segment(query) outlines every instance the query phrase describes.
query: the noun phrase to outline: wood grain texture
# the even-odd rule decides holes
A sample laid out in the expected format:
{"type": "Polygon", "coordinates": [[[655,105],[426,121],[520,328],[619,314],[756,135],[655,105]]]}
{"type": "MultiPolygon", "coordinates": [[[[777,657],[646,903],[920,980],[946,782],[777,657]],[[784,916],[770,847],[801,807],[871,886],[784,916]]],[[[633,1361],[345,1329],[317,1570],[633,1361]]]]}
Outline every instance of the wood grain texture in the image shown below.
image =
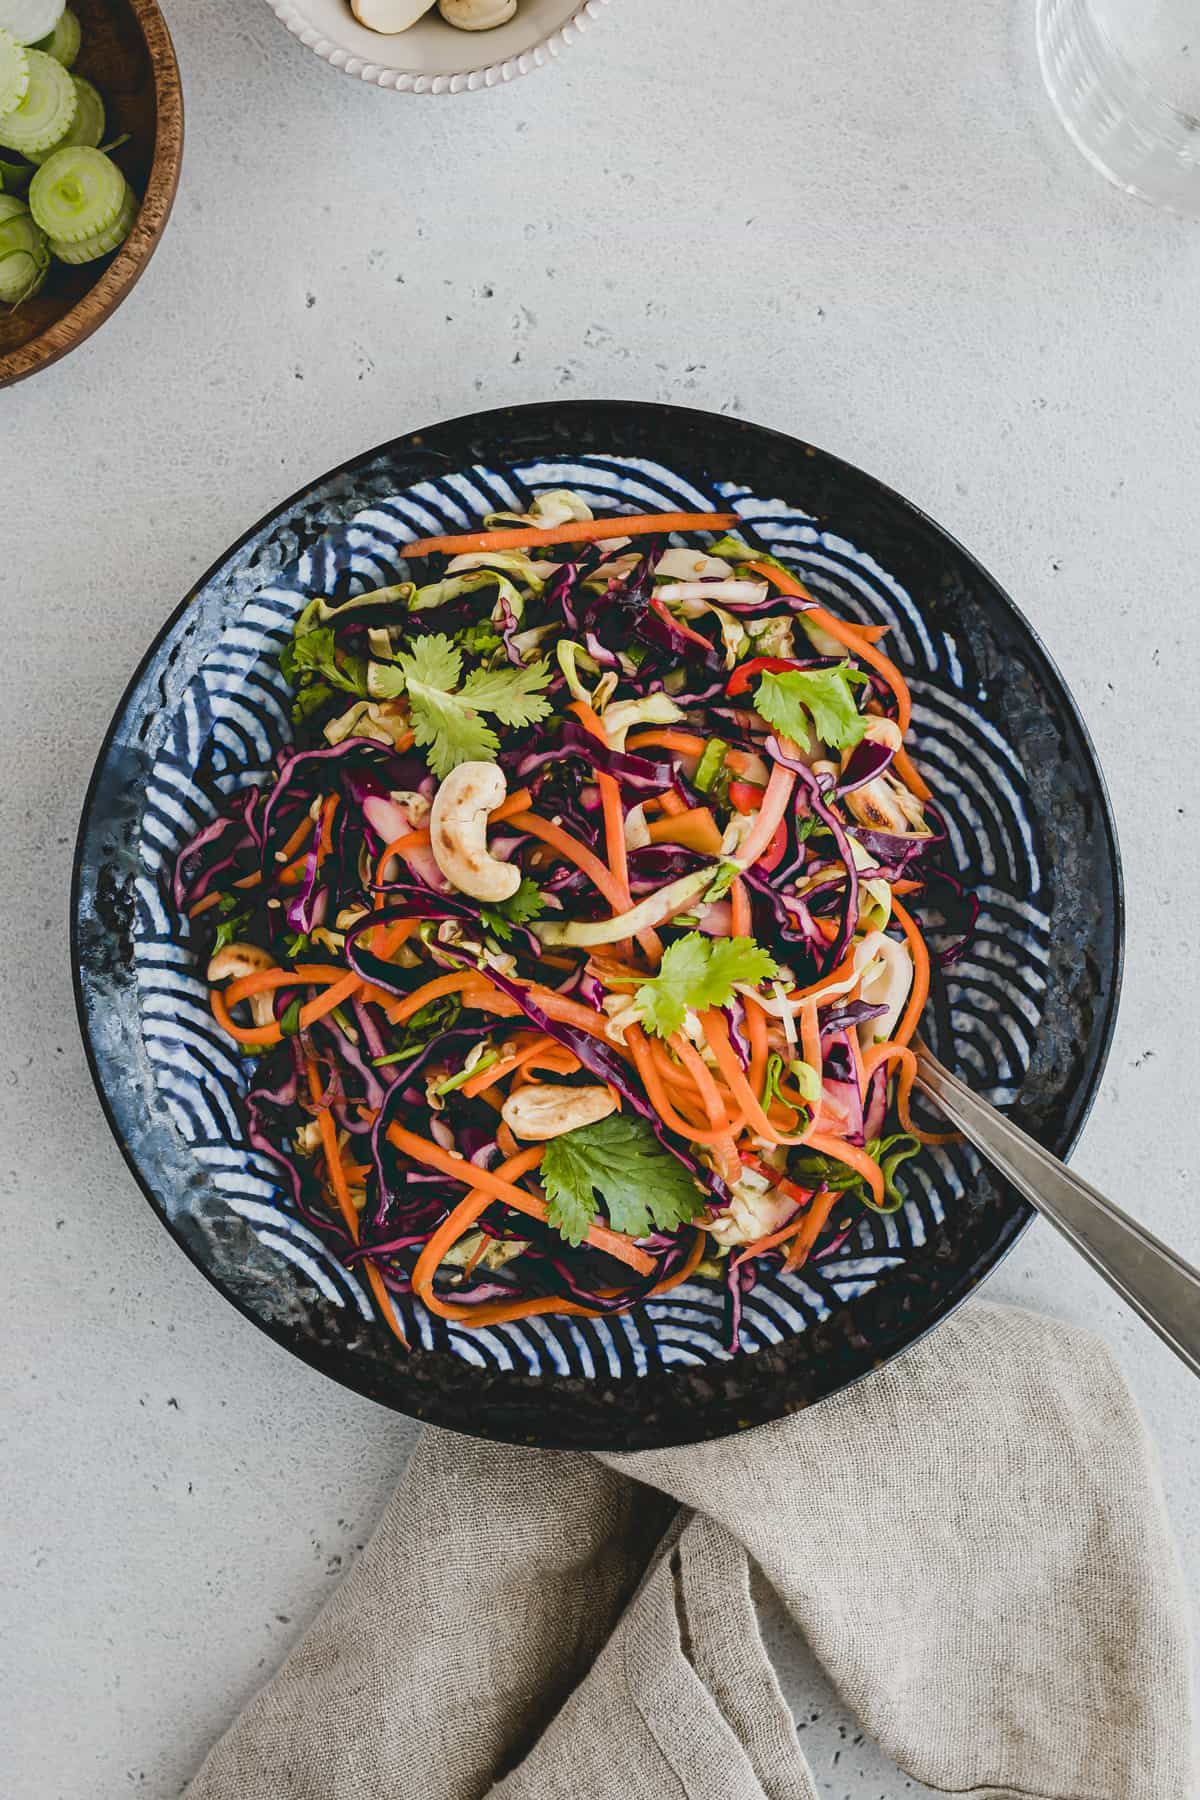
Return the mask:
{"type": "Polygon", "coordinates": [[[142,274],[166,226],[178,184],[183,148],[183,104],[179,71],[169,33],[156,0],[70,0],[82,27],[82,48],[74,71],[89,78],[101,92],[106,108],[105,141],[127,133],[129,139],[112,154],[142,202],[132,231],[118,251],[108,258],[75,268],[55,262],[39,295],[0,316],[0,388],[21,379],[54,362],[89,336],[117,308],[142,274]]]}

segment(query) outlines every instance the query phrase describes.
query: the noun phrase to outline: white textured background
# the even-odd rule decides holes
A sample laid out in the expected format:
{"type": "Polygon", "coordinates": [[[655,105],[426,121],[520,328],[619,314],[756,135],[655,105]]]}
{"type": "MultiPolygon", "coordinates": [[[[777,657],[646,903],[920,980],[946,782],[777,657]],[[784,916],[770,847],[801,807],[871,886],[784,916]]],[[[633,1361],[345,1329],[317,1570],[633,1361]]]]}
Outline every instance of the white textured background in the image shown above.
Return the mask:
{"type": "MultiPolygon", "coordinates": [[[[71,845],[93,756],[132,667],[178,598],[232,538],[299,483],[380,440],[473,407],[556,395],[649,397],[727,410],[807,437],[896,485],[967,543],[1011,590],[1056,656],[1091,725],[1114,795],[1129,888],[1129,969],[1112,1061],[1077,1163],[1193,1258],[1200,1258],[1195,1146],[1200,1070],[1194,930],[1200,871],[1195,763],[1200,545],[1200,230],[1125,199],[1089,172],[1050,119],[1032,60],[1032,0],[879,6],[878,0],[622,0],[560,65],[500,92],[433,101],[390,95],[333,73],[283,32],[261,0],[166,0],[186,83],[187,156],[175,217],[148,274],[118,316],[67,361],[0,397],[3,765],[0,794],[5,1072],[0,1076],[4,1409],[4,1715],[13,1718],[1,1786],[9,1800],[167,1800],[319,1605],[369,1530],[411,1442],[405,1423],[306,1370],[243,1322],[185,1261],[144,1204],[105,1130],[77,1039],[66,948],[71,845]]],[[[1198,1387],[1045,1228],[1034,1228],[988,1291],[1097,1327],[1121,1355],[1161,1450],[1171,1508],[1195,1594],[1200,1587],[1198,1387]]],[[[800,1657],[787,1664],[806,1744],[831,1800],[882,1800],[922,1791],[879,1761],[800,1657]]]]}

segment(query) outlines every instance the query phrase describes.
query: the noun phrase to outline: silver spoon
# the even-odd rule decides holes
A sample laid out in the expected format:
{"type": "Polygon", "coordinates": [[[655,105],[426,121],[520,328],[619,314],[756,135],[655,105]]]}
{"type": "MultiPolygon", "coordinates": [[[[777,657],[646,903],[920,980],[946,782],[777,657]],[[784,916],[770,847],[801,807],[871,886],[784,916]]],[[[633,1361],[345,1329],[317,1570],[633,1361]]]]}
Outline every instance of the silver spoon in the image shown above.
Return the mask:
{"type": "Polygon", "coordinates": [[[1025,1199],[1045,1216],[1192,1371],[1200,1376],[1200,1273],[1036,1142],[938,1062],[923,1044],[917,1042],[916,1085],[1025,1199]]]}

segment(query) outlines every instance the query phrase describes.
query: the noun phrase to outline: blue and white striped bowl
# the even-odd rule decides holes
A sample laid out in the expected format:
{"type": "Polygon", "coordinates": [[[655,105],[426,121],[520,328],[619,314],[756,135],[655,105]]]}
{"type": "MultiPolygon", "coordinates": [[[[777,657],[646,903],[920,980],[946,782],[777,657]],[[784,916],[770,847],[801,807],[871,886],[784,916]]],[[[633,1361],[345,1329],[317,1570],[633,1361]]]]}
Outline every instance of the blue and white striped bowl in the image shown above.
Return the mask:
{"type": "Polygon", "coordinates": [[[936,1047],[982,1092],[1017,1111],[1060,1154],[1078,1131],[1102,1066],[1115,1007],[1121,948],[1119,872],[1109,810],[1088,741],[1058,676],[1015,609],[968,556],[898,497],[832,458],[738,422],[658,407],[584,405],[513,409],[447,425],[372,453],[293,498],[222,560],[168,625],[133,682],[101,757],[80,836],[76,915],[80,1007],[98,1084],[130,1163],[157,1210],[206,1272],[251,1317],[309,1360],[399,1408],[487,1435],[542,1442],[632,1444],[710,1436],[810,1402],[891,1354],[946,1311],[1010,1243],[1027,1215],[963,1147],[929,1151],[907,1166],[907,1204],[894,1216],[861,1215],[843,1247],[794,1274],[765,1273],[745,1300],[739,1355],[729,1356],[723,1287],[698,1278],[624,1316],[596,1320],[544,1317],[471,1332],[410,1303],[400,1308],[415,1354],[405,1359],[374,1312],[368,1290],[292,1211],[269,1163],[246,1146],[240,1107],[247,1072],[210,1017],[203,971],[167,896],[175,854],[237,786],[264,774],[289,733],[288,692],[275,660],[297,611],[314,592],[339,599],[400,578],[404,546],[413,537],[469,527],[486,511],[523,509],[534,492],[564,485],[584,491],[596,511],[729,508],[842,616],[889,626],[889,650],[911,682],[916,749],[944,814],[954,861],[982,904],[971,949],[947,970],[928,1025],[936,1047]]]}

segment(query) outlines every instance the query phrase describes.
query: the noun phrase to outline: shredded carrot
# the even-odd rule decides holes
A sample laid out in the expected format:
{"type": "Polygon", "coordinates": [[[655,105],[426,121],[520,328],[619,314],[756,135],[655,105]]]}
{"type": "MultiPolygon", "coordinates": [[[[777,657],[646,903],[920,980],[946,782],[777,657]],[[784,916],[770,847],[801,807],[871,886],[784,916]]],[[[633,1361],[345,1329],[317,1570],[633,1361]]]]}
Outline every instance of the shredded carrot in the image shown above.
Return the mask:
{"type": "Polygon", "coordinates": [[[883,1206],[885,1198],[884,1182],[881,1168],[866,1152],[840,1138],[818,1131],[807,1138],[808,1147],[848,1166],[867,1181],[877,1205],[883,1206]]]}
{"type": "Polygon", "coordinates": [[[462,1088],[463,1097],[474,1098],[514,1073],[541,1049],[548,1047],[554,1041],[543,1035],[539,1035],[530,1040],[523,1037],[514,1038],[502,1049],[500,1061],[472,1075],[462,1088]]]}
{"type": "MultiPolygon", "coordinates": [[[[762,1095],[768,1058],[767,1017],[763,1009],[750,998],[744,997],[747,1035],[751,1049],[750,1085],[757,1094],[762,1095]]],[[[731,913],[731,935],[735,937],[752,936],[752,912],[747,885],[738,877],[732,882],[730,891],[731,913]]]]}
{"type": "MultiPolygon", "coordinates": [[[[512,1181],[475,1165],[421,1136],[393,1122],[387,1132],[389,1142],[412,1159],[485,1192],[491,1197],[544,1222],[547,1215],[545,1202],[514,1185],[512,1181]]],[[[587,1242],[644,1275],[654,1273],[654,1259],[635,1245],[628,1237],[604,1225],[592,1224],[586,1234],[587,1242]]],[[[415,1270],[412,1285],[418,1285],[415,1270]]]]}
{"type": "MultiPolygon", "coordinates": [[[[481,1328],[515,1319],[549,1313],[591,1317],[603,1316],[599,1311],[574,1301],[548,1296],[489,1302],[471,1307],[451,1308],[429,1289],[421,1295],[429,1309],[447,1317],[453,1316],[468,1328],[481,1328]]],[[[703,1230],[697,1230],[692,1247],[680,1268],[650,1289],[647,1299],[668,1291],[688,1280],[703,1256],[707,1237],[703,1230]]],[[[613,1290],[603,1290],[605,1297],[616,1297],[613,1290]]]]}
{"type": "Polygon", "coordinates": [[[796,777],[793,771],[778,763],[774,763],[762,803],[749,833],[738,849],[737,858],[743,868],[752,866],[766,851],[778,827],[785,816],[795,785],[796,777]]]}
{"type": "Polygon", "coordinates": [[[277,861],[284,863],[290,861],[307,841],[314,828],[314,822],[310,814],[306,814],[277,853],[277,861]]]}
{"type": "Polygon", "coordinates": [[[703,854],[715,857],[721,853],[722,834],[709,808],[704,805],[689,809],[685,808],[673,816],[670,809],[664,808],[667,816],[648,825],[649,838],[652,843],[675,843],[703,854]]]}
{"type": "Polygon", "coordinates": [[[749,1129],[753,1132],[779,1144],[799,1144],[807,1141],[807,1132],[796,1135],[782,1134],[768,1117],[746,1077],[731,1043],[723,1015],[717,1009],[711,1009],[699,1015],[706,1039],[726,1083],[743,1112],[749,1129]]]}
{"type": "Polygon", "coordinates": [[[656,514],[638,514],[583,521],[571,521],[561,526],[502,528],[458,535],[416,539],[403,546],[402,552],[406,560],[437,554],[453,555],[602,541],[607,539],[648,535],[659,532],[722,531],[737,523],[736,514],[715,512],[667,512],[656,514]]]}
{"type": "Polygon", "coordinates": [[[855,973],[854,953],[852,949],[837,967],[819,981],[811,986],[790,991],[789,998],[793,1001],[818,998],[826,994],[855,973]]]}
{"type": "Polygon", "coordinates": [[[609,868],[588,848],[560,827],[531,812],[522,812],[513,817],[512,822],[515,829],[536,837],[581,869],[610,903],[616,913],[628,909],[627,900],[619,884],[609,868]]]}
{"type": "Polygon", "coordinates": [[[389,843],[379,857],[376,867],[375,885],[381,888],[384,884],[386,867],[393,857],[403,857],[411,850],[431,848],[431,836],[428,828],[418,828],[404,833],[389,843]]]}
{"type": "MultiPolygon", "coordinates": [[[[701,757],[707,746],[707,739],[694,734],[672,729],[650,729],[629,735],[626,746],[629,751],[650,747],[663,748],[688,757],[701,757]]],[[[725,765],[735,774],[749,774],[762,768],[762,759],[752,754],[730,748],[725,754],[725,765]]]]}
{"type": "Polygon", "coordinates": [[[472,1251],[463,1267],[463,1273],[464,1279],[468,1278],[474,1271],[486,1253],[491,1241],[486,1235],[481,1232],[479,1242],[472,1251]]]}
{"type": "Polygon", "coordinates": [[[933,1146],[962,1142],[962,1134],[958,1132],[938,1133],[928,1132],[914,1123],[911,1116],[911,1098],[917,1066],[916,1057],[910,1048],[892,1041],[872,1047],[865,1055],[864,1062],[868,1082],[882,1064],[894,1061],[898,1064],[897,1077],[896,1106],[902,1129],[926,1145],[933,1146]]]}
{"type": "Polygon", "coordinates": [[[479,972],[472,969],[440,976],[422,985],[395,1006],[390,1016],[393,1024],[403,1023],[433,1000],[460,992],[464,989],[479,984],[479,972]]]}
{"type": "Polygon", "coordinates": [[[280,870],[276,878],[279,884],[285,886],[295,886],[300,884],[304,877],[307,859],[307,854],[303,854],[280,870]]]}
{"type": "Polygon", "coordinates": [[[626,1041],[632,1053],[639,1076],[651,1102],[665,1126],[683,1137],[704,1143],[721,1144],[729,1137],[729,1126],[722,1124],[708,1129],[695,1126],[680,1116],[668,1097],[653,1053],[639,1027],[631,1026],[626,1029],[626,1041]]]}
{"type": "Polygon", "coordinates": [[[189,919],[197,918],[220,902],[224,896],[220,891],[214,891],[207,895],[189,909],[188,914],[189,919]]]}
{"type": "Polygon", "coordinates": [[[821,1189],[814,1197],[803,1218],[802,1225],[784,1261],[784,1269],[789,1271],[801,1266],[806,1261],[839,1197],[837,1190],[821,1189]]]}
{"type": "Polygon", "coordinates": [[[667,790],[656,797],[663,813],[673,817],[678,817],[687,812],[688,809],[685,802],[672,790],[667,790]]]}
{"type": "Polygon", "coordinates": [[[748,889],[741,877],[733,879],[730,889],[731,921],[731,935],[735,937],[752,936],[752,915],[748,889]]]}
{"type": "Polygon", "coordinates": [[[497,1128],[497,1144],[504,1156],[512,1156],[517,1153],[518,1147],[512,1132],[507,1123],[502,1121],[497,1128]]]}
{"type": "MultiPolygon", "coordinates": [[[[320,1075],[315,1061],[310,1057],[305,1057],[305,1066],[310,1095],[315,1107],[330,1184],[348,1230],[355,1244],[360,1240],[360,1224],[342,1165],[335,1122],[328,1107],[324,1105],[320,1075]]],[[[374,1263],[368,1259],[366,1266],[368,1278],[381,1312],[393,1333],[404,1347],[408,1345],[382,1278],[374,1263]]]]}
{"type": "MultiPolygon", "coordinates": [[[[433,1281],[438,1268],[451,1248],[475,1223],[479,1217],[493,1202],[495,1195],[474,1185],[455,1206],[429,1237],[418,1258],[412,1274],[412,1289],[431,1310],[445,1317],[456,1318],[471,1312],[470,1308],[445,1306],[433,1292],[433,1281]]],[[[539,1163],[544,1147],[539,1145],[511,1155],[497,1173],[510,1184],[539,1163]]]]}
{"type": "Polygon", "coordinates": [[[906,1046],[914,1034],[928,998],[930,985],[930,958],[922,936],[914,921],[903,905],[893,899],[892,915],[900,924],[904,932],[913,962],[913,985],[903,1014],[893,1034],[894,1041],[906,1046]]]}
{"type": "Polygon", "coordinates": [[[710,1121],[718,1125],[728,1121],[729,1136],[718,1144],[726,1180],[736,1180],[741,1171],[735,1139],[745,1123],[743,1110],[738,1106],[737,1099],[718,1086],[706,1063],[684,1033],[678,1032],[669,1042],[693,1081],[710,1121]]]}
{"type": "Polygon", "coordinates": [[[871,625],[860,625],[855,627],[861,636],[871,643],[876,644],[889,634],[891,627],[883,624],[871,625]]]}
{"type": "Polygon", "coordinates": [[[923,802],[932,799],[932,792],[920,774],[907,751],[902,748],[894,753],[891,767],[913,794],[923,802]]]}
{"type": "Polygon", "coordinates": [[[748,1244],[732,1261],[731,1267],[737,1268],[745,1262],[786,1241],[804,1228],[806,1215],[801,1213],[781,1228],[765,1235],[748,1244]]]}
{"type": "MultiPolygon", "coordinates": [[[[618,910],[628,910],[632,903],[629,886],[623,807],[619,783],[611,774],[597,769],[596,779],[601,798],[609,868],[623,896],[623,904],[618,910]]],[[[602,744],[607,746],[607,738],[603,725],[591,706],[582,701],[574,701],[568,709],[578,716],[585,730],[602,744]]]]}
{"type": "MultiPolygon", "coordinates": [[[[224,993],[216,989],[210,990],[210,1007],[217,1022],[226,1033],[240,1043],[255,1047],[267,1047],[282,1041],[283,1033],[280,1023],[250,1027],[238,1026],[230,1015],[229,1007],[247,996],[246,983],[258,982],[257,991],[289,985],[313,985],[297,972],[263,971],[255,975],[241,978],[224,993]],[[262,980],[261,976],[272,976],[273,980],[262,980]]],[[[301,1005],[298,1029],[303,1030],[341,1005],[362,986],[361,978],[352,972],[335,971],[333,975],[324,994],[301,1005]]]]}
{"type": "Polygon", "coordinates": [[[821,1038],[817,1002],[810,998],[800,1007],[801,1043],[804,1060],[815,1072],[818,1082],[823,1078],[823,1061],[821,1045],[821,1038]]]}
{"type": "Polygon", "coordinates": [[[650,609],[654,612],[670,627],[676,630],[687,640],[699,646],[707,653],[712,651],[713,646],[710,641],[683,621],[673,615],[662,601],[651,598],[650,609]]]}
{"type": "MultiPolygon", "coordinates": [[[[512,817],[514,828],[536,837],[581,869],[611,904],[616,915],[629,910],[630,898],[610,869],[588,848],[561,828],[531,812],[521,812],[512,817]]],[[[638,941],[655,967],[661,959],[662,946],[654,931],[646,929],[638,934],[638,941]]]]}
{"type": "Polygon", "coordinates": [[[319,839],[317,853],[318,868],[332,849],[332,828],[339,801],[339,796],[335,793],[328,796],[322,809],[319,839]]]}

